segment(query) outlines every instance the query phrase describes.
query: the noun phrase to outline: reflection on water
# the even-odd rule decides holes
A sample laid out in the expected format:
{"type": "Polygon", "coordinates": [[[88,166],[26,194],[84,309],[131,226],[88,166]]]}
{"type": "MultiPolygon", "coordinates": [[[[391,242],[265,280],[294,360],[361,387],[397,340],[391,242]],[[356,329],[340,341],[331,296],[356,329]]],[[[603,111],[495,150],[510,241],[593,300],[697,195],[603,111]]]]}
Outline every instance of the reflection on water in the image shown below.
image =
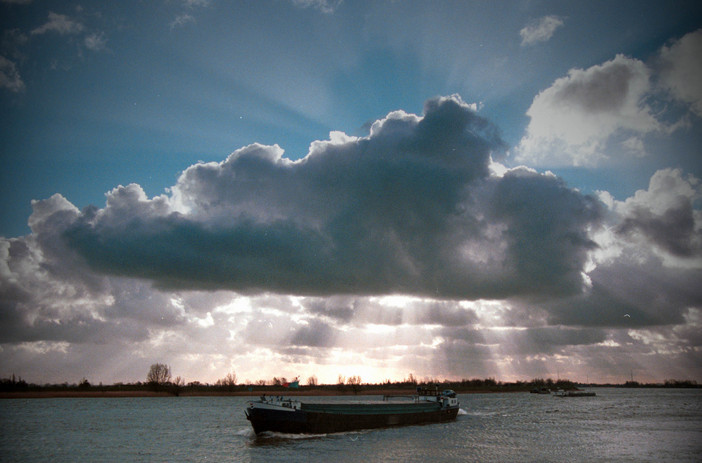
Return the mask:
{"type": "MultiPolygon", "coordinates": [[[[512,461],[555,462],[695,462],[702,461],[702,390],[634,389],[597,389],[597,397],[563,398],[525,393],[460,395],[461,409],[455,422],[324,435],[254,434],[243,413],[249,398],[203,397],[92,399],[41,399],[0,401],[0,460],[31,462],[115,461],[158,462],[174,461],[211,462],[331,461],[335,463],[364,461],[433,462],[453,461],[496,462],[512,461]]],[[[323,398],[330,401],[345,399],[323,398]]]]}

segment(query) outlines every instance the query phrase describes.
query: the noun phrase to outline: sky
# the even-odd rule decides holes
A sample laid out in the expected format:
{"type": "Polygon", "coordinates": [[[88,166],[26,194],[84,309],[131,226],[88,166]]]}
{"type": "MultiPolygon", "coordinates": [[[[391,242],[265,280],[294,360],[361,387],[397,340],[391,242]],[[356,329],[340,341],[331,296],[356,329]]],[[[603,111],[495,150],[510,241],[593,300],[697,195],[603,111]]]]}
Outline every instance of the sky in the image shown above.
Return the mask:
{"type": "Polygon", "coordinates": [[[702,381],[702,7],[698,1],[531,1],[293,0],[225,1],[220,0],[80,1],[0,0],[0,198],[0,374],[38,383],[144,381],[151,363],[165,363],[185,381],[214,382],[233,371],[241,383],[282,377],[333,383],[340,377],[360,376],[363,381],[493,378],[502,381],[561,378],[584,382],[660,382],[671,379],[702,381]]]}

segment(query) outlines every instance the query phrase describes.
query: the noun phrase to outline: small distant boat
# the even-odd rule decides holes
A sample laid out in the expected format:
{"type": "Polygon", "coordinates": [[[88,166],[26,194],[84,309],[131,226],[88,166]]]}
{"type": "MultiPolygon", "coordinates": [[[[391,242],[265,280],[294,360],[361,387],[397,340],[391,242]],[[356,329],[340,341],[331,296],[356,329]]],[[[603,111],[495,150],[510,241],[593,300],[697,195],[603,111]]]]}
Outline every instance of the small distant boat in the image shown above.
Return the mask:
{"type": "Polygon", "coordinates": [[[597,396],[595,392],[577,390],[573,391],[558,390],[553,394],[557,397],[590,397],[597,396]]]}
{"type": "Polygon", "coordinates": [[[417,395],[399,396],[384,396],[382,401],[368,402],[350,401],[330,403],[305,402],[283,397],[267,397],[263,395],[259,400],[250,402],[245,412],[256,434],[268,431],[282,433],[305,434],[322,434],[384,427],[444,422],[454,420],[458,414],[459,404],[455,391],[447,390],[440,392],[418,388],[417,395]]]}

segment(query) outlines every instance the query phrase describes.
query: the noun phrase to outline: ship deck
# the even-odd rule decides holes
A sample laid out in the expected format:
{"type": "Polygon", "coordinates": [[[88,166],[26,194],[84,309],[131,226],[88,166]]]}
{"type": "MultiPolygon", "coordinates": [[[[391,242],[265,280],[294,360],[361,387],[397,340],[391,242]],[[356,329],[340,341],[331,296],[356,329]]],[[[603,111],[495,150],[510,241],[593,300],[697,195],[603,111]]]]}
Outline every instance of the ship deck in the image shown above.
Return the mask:
{"type": "Polygon", "coordinates": [[[421,402],[361,402],[339,403],[302,403],[301,410],[309,412],[343,414],[386,414],[409,413],[419,413],[432,411],[440,409],[440,404],[436,402],[423,401],[421,402]]]}

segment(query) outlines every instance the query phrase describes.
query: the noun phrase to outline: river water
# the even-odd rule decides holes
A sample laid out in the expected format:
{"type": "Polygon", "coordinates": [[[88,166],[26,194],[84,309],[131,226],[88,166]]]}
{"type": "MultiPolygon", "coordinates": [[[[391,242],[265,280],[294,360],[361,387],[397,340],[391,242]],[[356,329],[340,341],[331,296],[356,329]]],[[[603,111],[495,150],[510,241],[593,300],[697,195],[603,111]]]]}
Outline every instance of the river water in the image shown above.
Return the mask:
{"type": "MultiPolygon", "coordinates": [[[[524,393],[459,395],[461,410],[456,422],[316,436],[254,435],[243,413],[249,398],[227,397],[10,399],[0,400],[0,462],[220,462],[372,462],[381,461],[406,462],[702,462],[702,390],[597,388],[597,397],[565,398],[524,393]]],[[[323,398],[328,401],[347,400],[355,398],[323,398]]],[[[370,400],[366,396],[354,400],[370,400]]]]}

